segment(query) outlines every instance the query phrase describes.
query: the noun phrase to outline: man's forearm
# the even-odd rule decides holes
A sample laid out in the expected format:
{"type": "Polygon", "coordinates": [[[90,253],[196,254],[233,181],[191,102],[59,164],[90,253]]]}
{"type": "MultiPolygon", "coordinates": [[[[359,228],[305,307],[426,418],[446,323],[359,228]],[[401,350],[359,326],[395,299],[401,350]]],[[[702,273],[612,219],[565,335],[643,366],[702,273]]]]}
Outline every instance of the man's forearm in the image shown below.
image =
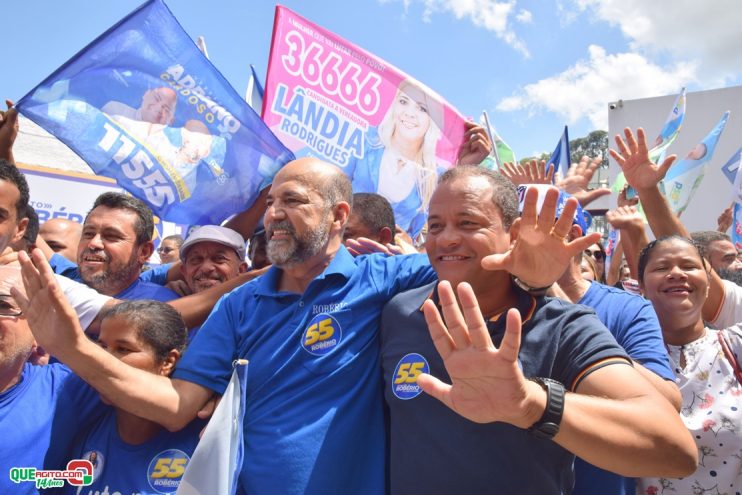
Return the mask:
{"type": "Polygon", "coordinates": [[[680,477],[688,475],[696,469],[697,451],[694,441],[677,412],[649,383],[639,378],[633,368],[621,365],[612,365],[597,370],[587,377],[580,387],[580,394],[567,394],[563,418],[559,432],[554,440],[572,453],[601,468],[629,477],[657,476],[680,477]],[[589,385],[588,380],[604,380],[600,387],[589,385]]]}
{"type": "Polygon", "coordinates": [[[619,401],[576,394],[567,394],[564,414],[559,434],[555,437],[555,441],[574,454],[590,463],[607,470],[629,477],[663,476],[668,477],[683,477],[695,471],[697,461],[695,444],[676,413],[667,401],[662,401],[661,408],[654,397],[642,397],[619,401]]]}
{"type": "Polygon", "coordinates": [[[672,235],[680,235],[688,238],[689,233],[678,217],[673,213],[665,198],[660,191],[658,185],[653,186],[655,187],[639,190],[639,197],[650,227],[656,238],[672,235]]]}
{"type": "Polygon", "coordinates": [[[167,302],[180,313],[188,328],[195,328],[202,324],[206,319],[220,297],[241,285],[250,281],[266,272],[269,267],[244,273],[234,278],[209,289],[187,296],[167,302]]]}

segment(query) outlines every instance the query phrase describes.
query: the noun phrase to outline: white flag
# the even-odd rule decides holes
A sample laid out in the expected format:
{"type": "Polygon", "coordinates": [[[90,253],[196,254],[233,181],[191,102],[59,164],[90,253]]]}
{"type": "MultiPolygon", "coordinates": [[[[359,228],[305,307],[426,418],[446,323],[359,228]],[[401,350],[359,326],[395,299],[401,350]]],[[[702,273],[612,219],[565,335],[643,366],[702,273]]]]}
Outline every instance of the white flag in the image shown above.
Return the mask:
{"type": "Polygon", "coordinates": [[[231,379],[219,404],[209,422],[188,464],[178,489],[175,495],[235,495],[237,482],[241,470],[244,450],[243,439],[243,423],[245,408],[245,392],[248,360],[241,359],[236,361],[231,379]]]}

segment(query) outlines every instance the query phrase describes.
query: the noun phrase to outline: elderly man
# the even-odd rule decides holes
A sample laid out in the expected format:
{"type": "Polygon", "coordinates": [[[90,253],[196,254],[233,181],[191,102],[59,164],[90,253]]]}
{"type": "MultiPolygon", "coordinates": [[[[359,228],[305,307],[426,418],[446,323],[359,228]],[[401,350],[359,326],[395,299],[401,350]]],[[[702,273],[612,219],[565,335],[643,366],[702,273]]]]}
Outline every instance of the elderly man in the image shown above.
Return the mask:
{"type": "MultiPolygon", "coordinates": [[[[248,402],[245,418],[246,454],[240,481],[246,493],[381,493],[385,490],[384,426],[380,378],[378,371],[378,321],[383,304],[396,293],[434,281],[434,275],[423,255],[385,257],[380,255],[352,257],[341,243],[353,198],[347,176],[337,168],[313,159],[302,159],[289,163],[276,176],[268,196],[268,207],[265,217],[269,257],[273,265],[265,275],[223,297],[179,364],[172,380],[147,374],[110,359],[107,354],[80,337],[79,327],[69,318],[57,323],[53,331],[41,324],[31,326],[38,340],[118,406],[176,430],[189,422],[212,393],[225,391],[234,358],[248,358],[251,364],[247,393],[255,399],[248,402]]],[[[35,322],[53,318],[51,308],[64,315],[62,301],[56,296],[42,255],[37,251],[32,254],[41,274],[32,266],[24,254],[20,255],[32,293],[27,307],[34,312],[35,322]]],[[[571,246],[550,244],[552,258],[525,282],[536,286],[555,280],[558,274],[548,268],[558,258],[565,260],[586,246],[578,241],[571,246]]],[[[523,255],[515,255],[519,266],[525,265],[523,255]]]]}
{"type": "MultiPolygon", "coordinates": [[[[534,288],[508,272],[514,255],[507,253],[512,242],[538,245],[543,253],[529,261],[536,272],[564,265],[552,258],[554,238],[561,240],[568,235],[576,199],[556,224],[552,224],[558,196],[553,188],[546,196],[538,222],[544,229],[541,233],[525,228],[536,215],[536,190],[527,192],[523,218],[519,220],[516,187],[505,177],[478,167],[454,167],[442,176],[430,204],[426,252],[441,282],[399,294],[385,308],[382,319],[382,358],[384,391],[391,418],[390,472],[392,493],[570,493],[573,481],[572,466],[575,454],[603,468],[630,476],[657,473],[682,476],[696,470],[696,447],[672,406],[633,368],[626,354],[594,315],[582,307],[543,297],[547,287],[534,288]],[[437,312],[445,313],[448,330],[437,312]],[[440,380],[453,381],[453,387],[443,385],[440,380]],[[451,286],[458,287],[458,303],[451,286]]],[[[595,234],[573,240],[569,244],[584,246],[594,243],[595,234]]]]}
{"type": "Polygon", "coordinates": [[[181,270],[184,279],[192,293],[197,293],[234,278],[247,271],[247,264],[245,260],[245,242],[241,235],[232,229],[215,225],[206,225],[195,229],[188,237],[181,247],[180,256],[182,261],[181,270]]]}

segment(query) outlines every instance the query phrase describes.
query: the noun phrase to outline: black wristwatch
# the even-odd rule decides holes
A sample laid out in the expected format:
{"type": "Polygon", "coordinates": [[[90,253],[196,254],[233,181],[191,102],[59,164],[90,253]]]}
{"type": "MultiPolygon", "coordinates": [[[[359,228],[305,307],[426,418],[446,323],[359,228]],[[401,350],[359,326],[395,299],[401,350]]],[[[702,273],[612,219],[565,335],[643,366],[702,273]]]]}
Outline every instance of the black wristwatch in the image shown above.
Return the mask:
{"type": "Polygon", "coordinates": [[[539,420],[530,427],[527,431],[536,437],[542,439],[551,439],[558,433],[563,413],[565,402],[565,388],[560,382],[551,379],[539,377],[532,377],[527,379],[537,383],[547,392],[547,403],[543,414],[539,420]]]}
{"type": "Polygon", "coordinates": [[[551,285],[544,287],[536,288],[529,285],[524,282],[517,277],[512,277],[514,283],[520,288],[525,291],[529,294],[533,296],[544,296],[551,287],[551,285]]]}

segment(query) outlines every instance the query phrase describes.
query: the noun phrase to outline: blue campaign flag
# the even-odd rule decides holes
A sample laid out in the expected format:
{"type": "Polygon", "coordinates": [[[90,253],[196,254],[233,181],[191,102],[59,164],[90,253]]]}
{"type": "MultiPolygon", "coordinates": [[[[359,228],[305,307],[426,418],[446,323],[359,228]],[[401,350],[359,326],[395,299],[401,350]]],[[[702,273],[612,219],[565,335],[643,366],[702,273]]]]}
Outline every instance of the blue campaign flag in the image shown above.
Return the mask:
{"type": "Polygon", "coordinates": [[[247,87],[245,99],[250,106],[255,112],[260,114],[262,111],[264,91],[263,87],[257,74],[254,66],[250,64],[251,74],[247,87]]]}
{"type": "Polygon", "coordinates": [[[558,143],[547,164],[546,170],[554,166],[555,175],[557,171],[561,172],[562,177],[566,177],[570,164],[570,156],[568,132],[568,127],[565,125],[563,133],[558,143]]]}
{"type": "Polygon", "coordinates": [[[209,61],[183,29],[162,0],[151,0],[142,5],[79,52],[18,102],[18,110],[65,143],[86,161],[95,173],[115,178],[120,186],[147,203],[160,218],[183,224],[218,224],[230,215],[244,210],[252,204],[260,190],[269,184],[278,169],[293,158],[293,154],[274,136],[260,118],[209,61]]]}
{"type": "Polygon", "coordinates": [[[716,146],[728,120],[730,113],[728,110],[708,135],[689,152],[685,158],[675,163],[667,172],[664,179],[664,187],[670,207],[679,217],[687,207],[705,175],[705,164],[712,159],[716,146]]]}
{"type": "Polygon", "coordinates": [[[737,176],[739,167],[741,163],[742,147],[734,152],[734,153],[722,168],[722,172],[732,185],[734,184],[737,176]]]}

